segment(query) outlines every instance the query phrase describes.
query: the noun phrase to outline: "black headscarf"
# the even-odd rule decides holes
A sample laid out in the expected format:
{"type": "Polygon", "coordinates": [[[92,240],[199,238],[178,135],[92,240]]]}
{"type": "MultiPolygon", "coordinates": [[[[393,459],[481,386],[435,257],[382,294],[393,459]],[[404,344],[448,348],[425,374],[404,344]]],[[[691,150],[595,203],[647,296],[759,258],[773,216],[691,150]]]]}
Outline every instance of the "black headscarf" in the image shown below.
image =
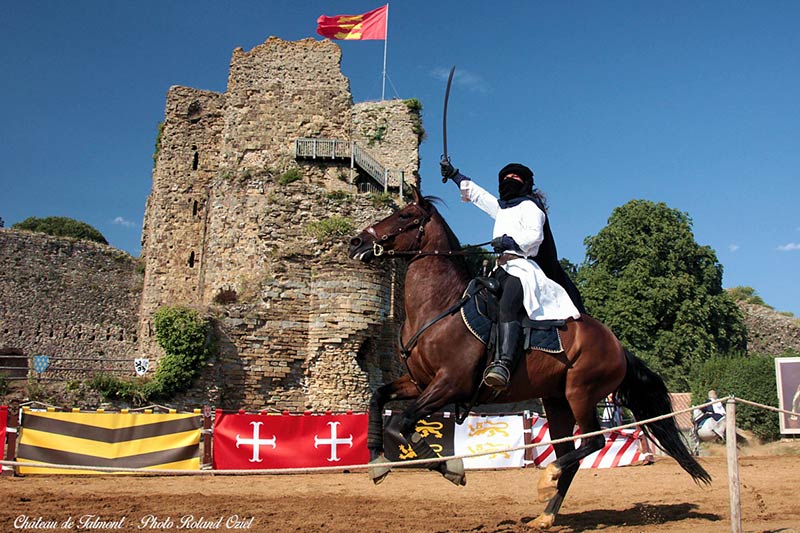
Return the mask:
{"type": "Polygon", "coordinates": [[[500,200],[507,202],[515,198],[532,195],[534,182],[533,178],[534,174],[532,170],[526,166],[518,163],[509,163],[500,170],[498,174],[500,200]],[[524,181],[510,180],[504,180],[505,176],[512,173],[517,175],[524,181]]]}

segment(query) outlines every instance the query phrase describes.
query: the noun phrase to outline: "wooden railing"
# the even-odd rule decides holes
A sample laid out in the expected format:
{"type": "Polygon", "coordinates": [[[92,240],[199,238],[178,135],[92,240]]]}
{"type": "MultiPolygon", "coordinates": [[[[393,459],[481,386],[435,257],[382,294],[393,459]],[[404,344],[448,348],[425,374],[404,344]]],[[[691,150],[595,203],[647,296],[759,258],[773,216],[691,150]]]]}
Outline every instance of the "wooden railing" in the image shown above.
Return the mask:
{"type": "Polygon", "coordinates": [[[396,169],[387,169],[362,147],[354,141],[345,141],[334,139],[310,138],[300,138],[295,141],[295,159],[351,159],[351,166],[356,166],[361,169],[375,181],[378,187],[384,191],[388,191],[390,183],[397,183],[401,196],[404,185],[404,171],[396,169]]]}
{"type": "Polygon", "coordinates": [[[342,159],[351,157],[353,142],[333,139],[328,139],[302,138],[295,141],[295,158],[321,158],[342,159]]]}

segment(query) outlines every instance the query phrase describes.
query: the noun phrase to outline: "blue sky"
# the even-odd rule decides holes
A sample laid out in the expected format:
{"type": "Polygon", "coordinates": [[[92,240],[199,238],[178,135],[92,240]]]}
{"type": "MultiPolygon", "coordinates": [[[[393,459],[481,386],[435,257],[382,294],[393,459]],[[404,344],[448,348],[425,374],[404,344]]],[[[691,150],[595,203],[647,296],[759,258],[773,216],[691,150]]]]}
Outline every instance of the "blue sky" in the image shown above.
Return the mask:
{"type": "MultiPolygon", "coordinates": [[[[661,202],[690,214],[697,243],[712,246],[724,268],[724,286],[752,285],[770,306],[800,315],[800,218],[797,207],[800,196],[800,3],[792,1],[744,2],[527,1],[485,2],[410,0],[390,3],[386,97],[421,99],[427,137],[421,147],[423,192],[445,198],[443,213],[464,243],[488,241],[492,223],[473,207],[459,203],[454,186],[440,184],[441,116],[446,75],[451,65],[457,65],[448,118],[449,150],[455,165],[480,183],[493,187],[498,169],[512,160],[529,164],[551,204],[551,221],[561,255],[578,264],[584,259],[584,239],[603,229],[613,209],[634,198],[661,202]]],[[[157,125],[163,118],[166,92],[172,84],[224,92],[233,48],[251,49],[273,35],[290,41],[314,36],[318,15],[358,14],[381,6],[381,1],[143,1],[71,0],[6,2],[0,22],[0,97],[5,105],[0,130],[0,214],[7,227],[30,216],[69,216],[98,228],[113,245],[138,256],[145,203],[151,184],[152,156],[157,125]]],[[[341,42],[343,67],[355,101],[380,100],[383,41],[341,42]]]]}

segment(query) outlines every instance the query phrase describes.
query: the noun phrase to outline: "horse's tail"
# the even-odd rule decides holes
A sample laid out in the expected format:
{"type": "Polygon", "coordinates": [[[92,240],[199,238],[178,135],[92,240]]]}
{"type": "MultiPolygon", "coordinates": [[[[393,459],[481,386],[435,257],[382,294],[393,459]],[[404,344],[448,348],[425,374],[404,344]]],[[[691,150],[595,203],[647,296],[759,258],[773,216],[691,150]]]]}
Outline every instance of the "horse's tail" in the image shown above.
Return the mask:
{"type": "MultiPolygon", "coordinates": [[[[618,390],[621,404],[630,409],[637,420],[644,420],[672,413],[672,407],[666,386],[662,378],[654,372],[641,360],[625,349],[627,365],[626,374],[618,390]]],[[[710,483],[711,479],[710,475],[693,457],[676,425],[673,416],[656,421],[647,423],[642,426],[643,431],[666,453],[677,461],[682,468],[697,482],[710,483]]]]}

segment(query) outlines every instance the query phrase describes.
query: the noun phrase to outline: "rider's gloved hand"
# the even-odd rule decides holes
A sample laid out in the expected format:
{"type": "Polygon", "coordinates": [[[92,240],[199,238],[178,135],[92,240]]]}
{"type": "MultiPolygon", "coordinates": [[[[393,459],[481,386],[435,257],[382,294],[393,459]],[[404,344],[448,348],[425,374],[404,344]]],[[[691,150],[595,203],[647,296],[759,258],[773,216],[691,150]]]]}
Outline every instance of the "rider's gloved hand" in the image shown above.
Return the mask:
{"type": "Polygon", "coordinates": [[[491,242],[491,245],[496,253],[500,253],[506,251],[516,251],[521,252],[521,250],[513,238],[507,235],[502,235],[504,236],[494,238],[491,242]]]}
{"type": "Polygon", "coordinates": [[[458,186],[460,183],[463,179],[468,179],[460,173],[458,169],[454,168],[449,159],[450,158],[443,158],[440,162],[440,166],[441,174],[443,178],[453,180],[458,186]]]}

